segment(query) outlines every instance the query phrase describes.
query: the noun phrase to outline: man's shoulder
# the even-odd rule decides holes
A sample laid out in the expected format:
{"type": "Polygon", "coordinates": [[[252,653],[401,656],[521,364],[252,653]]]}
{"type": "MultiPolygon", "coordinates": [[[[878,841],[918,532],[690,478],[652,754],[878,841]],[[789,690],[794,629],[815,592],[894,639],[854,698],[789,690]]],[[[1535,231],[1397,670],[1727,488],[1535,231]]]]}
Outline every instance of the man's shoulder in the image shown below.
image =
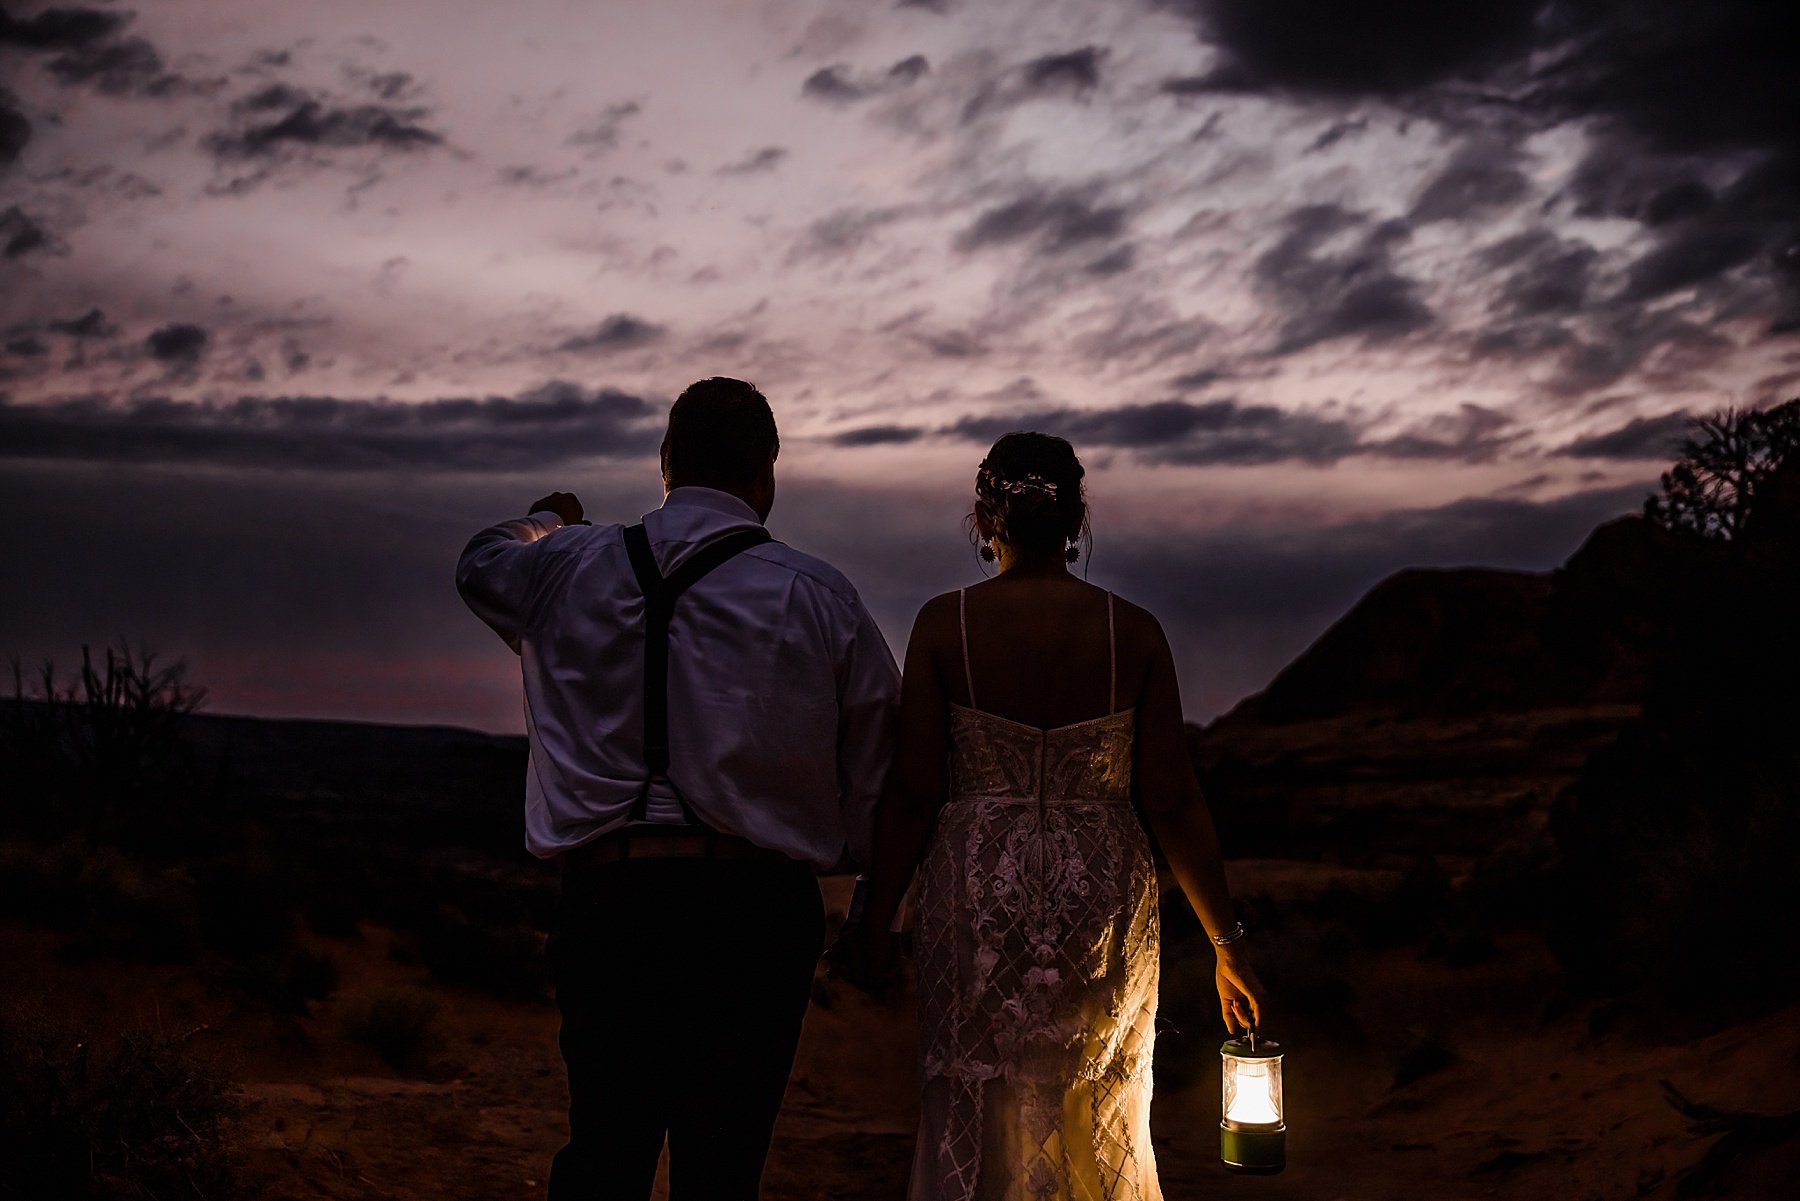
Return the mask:
{"type": "Polygon", "coordinates": [[[771,541],[749,549],[747,553],[787,570],[847,603],[860,604],[860,597],[855,587],[841,571],[824,560],[779,541],[771,541]]]}

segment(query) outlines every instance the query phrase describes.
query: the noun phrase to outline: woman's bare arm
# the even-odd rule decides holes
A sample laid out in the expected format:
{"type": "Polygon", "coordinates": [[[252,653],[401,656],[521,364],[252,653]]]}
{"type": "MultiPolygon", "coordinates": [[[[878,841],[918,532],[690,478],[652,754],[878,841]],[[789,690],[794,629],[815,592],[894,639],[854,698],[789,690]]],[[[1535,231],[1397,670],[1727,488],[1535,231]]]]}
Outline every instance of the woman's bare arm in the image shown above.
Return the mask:
{"type": "Polygon", "coordinates": [[[877,811],[873,859],[864,919],[870,931],[878,934],[890,930],[924,851],[947,793],[948,707],[933,647],[933,631],[940,627],[945,601],[941,597],[921,608],[907,646],[902,687],[896,759],[877,811]]]}
{"type": "MultiPolygon", "coordinates": [[[[1237,924],[1216,833],[1187,753],[1185,727],[1172,655],[1160,625],[1146,613],[1151,630],[1149,663],[1137,719],[1137,778],[1147,817],[1180,888],[1211,937],[1226,935],[1237,924]]],[[[1222,1016],[1229,1029],[1259,1024],[1265,994],[1242,951],[1242,942],[1217,947],[1217,978],[1222,1016]]]]}

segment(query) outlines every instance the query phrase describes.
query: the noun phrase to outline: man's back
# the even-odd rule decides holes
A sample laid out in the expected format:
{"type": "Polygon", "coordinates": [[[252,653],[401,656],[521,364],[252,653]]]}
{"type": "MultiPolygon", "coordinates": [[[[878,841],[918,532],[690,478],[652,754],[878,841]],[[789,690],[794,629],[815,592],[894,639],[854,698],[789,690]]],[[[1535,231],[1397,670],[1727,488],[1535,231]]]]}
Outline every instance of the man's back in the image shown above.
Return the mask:
{"type": "MultiPolygon", "coordinates": [[[[683,594],[669,623],[669,785],[653,781],[645,817],[669,825],[684,819],[675,789],[705,825],[829,870],[850,858],[867,863],[869,829],[889,752],[898,673],[889,650],[854,589],[834,568],[775,541],[736,554],[683,594]]],[[[625,826],[644,785],[644,598],[618,525],[561,527],[549,513],[493,527],[473,539],[458,565],[458,586],[473,609],[520,651],[532,755],[526,804],[527,847],[547,858],[625,826]]],[[[708,488],[681,487],[643,520],[657,566],[666,577],[699,550],[735,532],[759,528],[754,511],[736,496],[708,488]]]]}

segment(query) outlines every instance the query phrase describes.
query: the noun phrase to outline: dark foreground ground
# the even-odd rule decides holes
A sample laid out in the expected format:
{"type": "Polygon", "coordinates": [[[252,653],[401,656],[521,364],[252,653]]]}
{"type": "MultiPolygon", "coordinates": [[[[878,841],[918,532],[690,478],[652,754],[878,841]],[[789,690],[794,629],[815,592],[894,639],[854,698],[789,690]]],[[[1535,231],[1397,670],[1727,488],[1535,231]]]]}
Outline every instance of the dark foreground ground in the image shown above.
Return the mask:
{"type": "MultiPolygon", "coordinates": [[[[1663,1096],[1664,1079],[1696,1099],[1775,1111],[1800,1109],[1800,1009],[1783,1009],[1694,1039],[1621,1003],[1559,1006],[1558,968],[1540,943],[1525,935],[1501,942],[1483,964],[1455,966],[1411,948],[1347,955],[1341,1010],[1295,1011],[1331,991],[1309,985],[1269,1018],[1289,1041],[1290,1167],[1280,1178],[1233,1178],[1217,1164],[1217,1039],[1193,945],[1178,938],[1170,950],[1153,1128],[1167,1198],[1671,1198],[1717,1136],[1696,1136],[1663,1096]]],[[[394,960],[391,931],[363,925],[354,937],[315,940],[339,965],[338,987],[306,1015],[286,1014],[203,983],[189,966],[67,961],[56,934],[13,926],[0,930],[0,958],[21,971],[22,995],[99,1027],[139,1025],[188,1034],[193,1051],[218,1058],[242,1085],[248,1105],[232,1136],[248,1195],[284,1199],[542,1197],[546,1163],[563,1138],[563,1099],[554,1007],[542,1001],[508,1000],[435,982],[423,967],[394,960]],[[424,1051],[400,1071],[345,1032],[367,997],[399,990],[437,1002],[424,1051]]],[[[902,1198],[913,1126],[910,1000],[876,1004],[820,980],[765,1181],[770,1200],[902,1198]]],[[[1354,885],[1382,888],[1386,879],[1346,880],[1344,869],[1243,861],[1232,872],[1240,893],[1295,904],[1354,885]]],[[[1783,1198],[1800,1178],[1800,1142],[1736,1159],[1719,1181],[1724,1197],[1783,1198]]],[[[1280,975],[1298,981],[1291,948],[1266,948],[1280,975]]]]}

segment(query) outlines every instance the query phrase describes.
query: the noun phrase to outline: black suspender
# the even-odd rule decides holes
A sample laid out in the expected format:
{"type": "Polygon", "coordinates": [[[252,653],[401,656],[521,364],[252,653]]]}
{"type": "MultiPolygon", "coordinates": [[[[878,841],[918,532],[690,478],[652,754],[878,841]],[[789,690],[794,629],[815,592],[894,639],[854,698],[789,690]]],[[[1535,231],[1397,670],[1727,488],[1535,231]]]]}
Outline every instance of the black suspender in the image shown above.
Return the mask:
{"type": "Polygon", "coordinates": [[[624,541],[645,602],[644,747],[646,778],[631,813],[631,820],[645,819],[650,786],[657,778],[669,783],[688,821],[698,826],[703,825],[669,779],[668,676],[670,623],[676,602],[689,587],[739,553],[773,539],[765,529],[757,528],[730,534],[702,548],[665,578],[657,567],[643,523],[624,529],[624,541]]]}

